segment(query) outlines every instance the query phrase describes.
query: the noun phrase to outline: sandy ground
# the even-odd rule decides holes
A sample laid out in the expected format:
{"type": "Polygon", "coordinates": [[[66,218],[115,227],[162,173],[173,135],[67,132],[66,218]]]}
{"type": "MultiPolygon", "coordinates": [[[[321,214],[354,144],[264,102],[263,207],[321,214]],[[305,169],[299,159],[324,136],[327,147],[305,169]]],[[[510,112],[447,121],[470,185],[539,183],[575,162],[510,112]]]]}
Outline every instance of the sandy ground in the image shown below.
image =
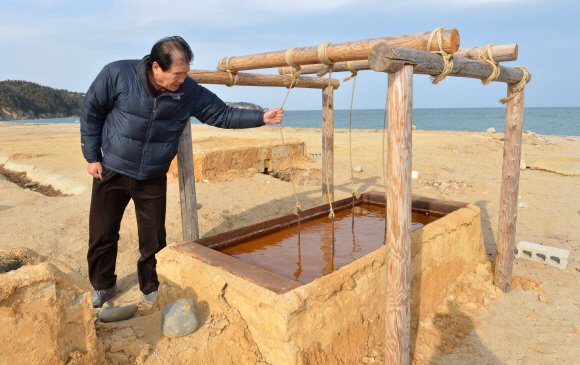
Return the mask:
{"type": "MultiPolygon", "coordinates": [[[[527,241],[570,250],[568,269],[564,270],[520,259],[515,261],[514,274],[542,282],[543,286],[543,302],[536,292],[517,289],[492,302],[486,311],[478,311],[465,315],[465,339],[451,351],[436,351],[426,362],[430,364],[578,364],[580,350],[580,176],[564,176],[551,172],[528,169],[521,171],[519,197],[530,206],[518,210],[516,242],[527,241]]],[[[79,125],[21,124],[0,123],[0,163],[11,169],[26,171],[32,180],[51,185],[69,196],[48,197],[0,179],[0,245],[27,247],[66,264],[87,278],[86,254],[88,247],[88,216],[92,178],[86,172],[86,164],[80,150],[79,125]]],[[[413,170],[419,171],[421,177],[413,182],[413,194],[474,203],[481,208],[485,251],[494,260],[498,224],[502,158],[503,135],[471,132],[413,131],[413,170]],[[450,183],[447,189],[437,189],[428,184],[430,180],[450,183]]],[[[211,235],[293,212],[293,196],[291,184],[267,175],[256,175],[225,182],[197,183],[201,230],[211,235]],[[211,219],[228,209],[228,219],[211,219]]],[[[254,363],[261,361],[261,356],[244,331],[244,326],[228,308],[218,308],[206,316],[205,325],[187,340],[170,340],[163,337],[158,327],[159,312],[146,316],[153,310],[145,308],[134,322],[133,331],[152,345],[146,363],[181,363],[180,357],[203,359],[200,363],[212,363],[213,347],[236,345],[238,350],[214,363],[254,363]]],[[[115,300],[116,305],[140,302],[136,271],[138,241],[134,210],[132,202],[126,211],[122,225],[117,266],[120,293],[115,300]]],[[[362,166],[363,172],[353,174],[357,191],[384,190],[381,163],[382,131],[353,131],[353,164],[362,166]]],[[[525,133],[522,159],[545,157],[580,157],[580,137],[541,136],[525,133]]],[[[345,198],[351,194],[348,130],[337,130],[335,134],[335,199],[345,198]]],[[[246,131],[219,130],[205,126],[193,126],[193,139],[214,136],[276,140],[280,138],[278,130],[266,127],[246,131]]],[[[170,179],[168,187],[167,238],[169,244],[182,241],[178,185],[175,179],[170,179]]],[[[305,142],[308,152],[319,152],[321,148],[321,130],[285,128],[285,135],[305,142]]],[[[321,204],[321,188],[317,186],[297,186],[300,205],[305,208],[321,204]]],[[[106,345],[116,329],[99,324],[99,333],[106,345]]],[[[320,160],[296,167],[318,167],[320,160]]]]}

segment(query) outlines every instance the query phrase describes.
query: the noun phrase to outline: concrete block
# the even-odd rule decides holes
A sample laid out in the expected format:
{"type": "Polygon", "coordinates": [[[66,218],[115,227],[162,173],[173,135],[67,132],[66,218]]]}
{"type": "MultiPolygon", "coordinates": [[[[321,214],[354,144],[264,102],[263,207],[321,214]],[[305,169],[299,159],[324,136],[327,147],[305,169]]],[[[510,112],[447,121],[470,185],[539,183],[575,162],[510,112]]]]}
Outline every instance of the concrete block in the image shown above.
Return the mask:
{"type": "Polygon", "coordinates": [[[570,251],[553,247],[522,241],[520,241],[516,246],[516,253],[515,258],[523,258],[539,262],[562,269],[566,269],[568,263],[568,259],[570,251]]]}
{"type": "Polygon", "coordinates": [[[320,159],[322,159],[322,152],[311,152],[310,155],[311,158],[320,159]]]}

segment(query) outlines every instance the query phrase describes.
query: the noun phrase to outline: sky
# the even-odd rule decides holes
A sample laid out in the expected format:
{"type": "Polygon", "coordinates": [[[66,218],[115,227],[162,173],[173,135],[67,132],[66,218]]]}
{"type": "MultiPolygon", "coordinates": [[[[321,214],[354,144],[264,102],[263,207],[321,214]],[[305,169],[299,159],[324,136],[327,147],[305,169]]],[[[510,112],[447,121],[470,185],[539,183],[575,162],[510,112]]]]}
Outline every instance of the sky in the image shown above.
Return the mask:
{"type": "MultiPolygon", "coordinates": [[[[214,70],[221,57],[238,56],[317,45],[329,41],[334,43],[402,34],[430,31],[438,27],[457,28],[461,38],[461,48],[518,43],[519,47],[518,61],[502,63],[509,66],[525,66],[532,74],[532,80],[526,88],[525,105],[529,107],[580,107],[579,93],[580,69],[576,64],[580,58],[580,2],[553,0],[411,0],[404,1],[342,0],[209,0],[200,1],[172,0],[160,1],[140,0],[106,1],[32,0],[0,0],[0,80],[25,80],[60,89],[85,92],[105,64],[122,59],[139,59],[149,53],[154,42],[166,36],[180,35],[190,44],[195,56],[192,69],[214,70]]],[[[506,96],[506,85],[498,82],[484,87],[479,80],[450,77],[433,86],[426,75],[415,75],[414,80],[414,108],[431,108],[502,107],[498,100],[506,96]]],[[[252,102],[268,108],[276,108],[284,99],[287,89],[237,86],[205,85],[224,100],[252,102]]],[[[387,75],[368,70],[358,73],[354,109],[384,109],[387,87],[387,75]]],[[[285,110],[320,110],[322,97],[320,90],[293,89],[285,106],[285,110]]],[[[350,80],[335,91],[335,109],[349,109],[352,85],[350,80]]],[[[273,68],[251,72],[278,73],[273,68]]],[[[347,73],[333,74],[341,80],[347,73]]]]}

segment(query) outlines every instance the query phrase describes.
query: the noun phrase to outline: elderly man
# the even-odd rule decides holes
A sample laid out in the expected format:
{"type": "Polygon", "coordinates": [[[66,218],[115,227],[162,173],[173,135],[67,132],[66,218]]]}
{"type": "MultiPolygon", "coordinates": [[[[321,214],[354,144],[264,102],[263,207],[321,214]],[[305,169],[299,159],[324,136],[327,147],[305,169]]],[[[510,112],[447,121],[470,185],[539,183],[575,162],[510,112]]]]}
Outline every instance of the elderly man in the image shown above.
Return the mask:
{"type": "Polygon", "coordinates": [[[179,138],[191,115],[206,124],[222,128],[251,128],[283,122],[282,107],[265,112],[228,107],[214,94],[187,76],[193,56],[190,46],[180,37],[168,37],[156,42],[149,55],[140,60],[117,61],[106,65],[93,82],[83,100],[81,118],[81,145],[83,154],[88,163],[88,173],[94,177],[89,220],[89,249],[87,255],[90,281],[93,287],[93,307],[98,308],[117,293],[115,269],[120,225],[124,211],[130,200],[134,201],[138,228],[140,257],[137,263],[138,282],[145,302],[152,304],[157,295],[158,283],[155,254],[167,245],[165,228],[167,173],[171,162],[176,155],[179,138]]]}

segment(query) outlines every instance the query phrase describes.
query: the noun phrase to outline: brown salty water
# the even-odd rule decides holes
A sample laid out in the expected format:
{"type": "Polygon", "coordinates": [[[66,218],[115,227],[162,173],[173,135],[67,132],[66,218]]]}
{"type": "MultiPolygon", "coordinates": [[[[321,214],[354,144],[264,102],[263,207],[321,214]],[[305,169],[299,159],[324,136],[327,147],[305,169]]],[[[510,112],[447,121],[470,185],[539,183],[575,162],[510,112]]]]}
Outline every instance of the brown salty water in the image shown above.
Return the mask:
{"type": "MultiPolygon", "coordinates": [[[[335,213],[335,250],[333,255],[331,237],[332,231],[330,218],[325,216],[301,223],[300,241],[298,246],[298,225],[293,226],[256,238],[239,241],[232,244],[219,247],[216,250],[283,276],[305,284],[325,275],[377,249],[385,244],[385,210],[384,206],[365,204],[356,206],[368,210],[368,215],[355,214],[354,225],[352,223],[352,209],[346,209],[335,213]]],[[[413,231],[440,218],[440,215],[427,215],[422,213],[412,212],[413,231]]]]}

